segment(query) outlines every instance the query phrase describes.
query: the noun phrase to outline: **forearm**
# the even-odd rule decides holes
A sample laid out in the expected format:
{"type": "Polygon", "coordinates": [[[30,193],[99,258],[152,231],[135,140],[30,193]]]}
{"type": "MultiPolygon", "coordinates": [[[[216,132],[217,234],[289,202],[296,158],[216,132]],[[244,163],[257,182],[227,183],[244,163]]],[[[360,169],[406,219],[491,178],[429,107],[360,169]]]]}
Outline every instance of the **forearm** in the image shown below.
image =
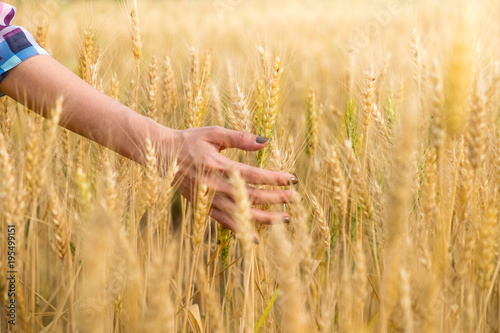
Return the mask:
{"type": "Polygon", "coordinates": [[[82,80],[69,70],[50,57],[41,55],[33,57],[25,61],[10,71],[8,76],[0,83],[0,91],[11,97],[36,112],[46,116],[59,96],[63,96],[64,102],[60,125],[72,131],[107,147],[128,158],[141,163],[143,158],[143,145],[146,137],[150,137],[154,141],[159,140],[167,129],[162,127],[152,120],[137,113],[95,89],[82,80]]]}

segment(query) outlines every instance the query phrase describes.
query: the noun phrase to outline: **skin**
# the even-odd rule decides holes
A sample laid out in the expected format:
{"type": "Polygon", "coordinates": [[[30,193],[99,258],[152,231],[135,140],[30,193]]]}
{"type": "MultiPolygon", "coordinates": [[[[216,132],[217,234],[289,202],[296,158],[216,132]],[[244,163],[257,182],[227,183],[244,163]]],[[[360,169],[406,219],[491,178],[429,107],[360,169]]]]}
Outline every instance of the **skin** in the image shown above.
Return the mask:
{"type": "MultiPolygon", "coordinates": [[[[0,84],[0,91],[43,116],[47,116],[59,96],[63,96],[64,100],[60,125],[76,133],[94,141],[140,164],[145,164],[145,139],[149,137],[157,148],[160,172],[165,171],[172,158],[176,158],[180,169],[176,176],[179,193],[192,202],[197,187],[200,181],[206,184],[213,195],[210,215],[220,223],[236,232],[237,227],[229,212],[234,211],[235,205],[231,197],[231,187],[228,179],[231,171],[236,168],[248,184],[284,186],[298,182],[292,174],[269,171],[233,161],[219,154],[224,149],[235,148],[247,151],[257,151],[265,147],[267,143],[257,143],[257,135],[229,130],[221,127],[206,127],[183,130],[177,130],[165,127],[125,106],[90,86],[69,70],[49,56],[39,55],[28,59],[9,71],[7,76],[0,84]]],[[[253,204],[280,204],[289,202],[292,194],[291,190],[266,190],[249,187],[249,198],[253,204]]],[[[277,212],[269,212],[252,208],[253,217],[257,222],[269,224],[275,221],[289,221],[288,214],[277,212]]]]}

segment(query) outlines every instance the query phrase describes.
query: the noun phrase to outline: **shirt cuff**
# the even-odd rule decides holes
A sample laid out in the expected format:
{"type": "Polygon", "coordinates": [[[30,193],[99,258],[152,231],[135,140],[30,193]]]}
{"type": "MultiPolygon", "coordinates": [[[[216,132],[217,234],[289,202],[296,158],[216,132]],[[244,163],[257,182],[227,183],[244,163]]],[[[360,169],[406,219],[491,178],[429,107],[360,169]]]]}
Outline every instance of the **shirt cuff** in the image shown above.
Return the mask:
{"type": "MultiPolygon", "coordinates": [[[[15,26],[0,26],[0,82],[7,76],[9,71],[24,61],[36,55],[49,55],[47,51],[40,47],[31,34],[21,27],[15,26]]],[[[3,95],[0,91],[0,96],[4,96],[3,95]]]]}

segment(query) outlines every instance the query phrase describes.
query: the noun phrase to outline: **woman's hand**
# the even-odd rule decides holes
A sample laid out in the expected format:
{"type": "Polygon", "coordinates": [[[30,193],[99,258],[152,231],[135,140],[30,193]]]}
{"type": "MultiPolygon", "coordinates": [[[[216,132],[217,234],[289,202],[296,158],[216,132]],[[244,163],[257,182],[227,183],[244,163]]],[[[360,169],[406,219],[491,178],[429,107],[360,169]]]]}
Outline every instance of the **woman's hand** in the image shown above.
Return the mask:
{"type": "MultiPolygon", "coordinates": [[[[226,148],[236,148],[247,151],[256,151],[265,147],[268,142],[268,139],[248,133],[229,130],[221,127],[203,127],[185,130],[173,131],[162,142],[162,151],[169,152],[177,157],[177,161],[180,168],[176,178],[179,184],[178,191],[192,203],[200,182],[204,184],[214,192],[210,215],[224,226],[234,231],[236,227],[235,223],[231,217],[230,212],[234,211],[235,205],[231,195],[232,187],[228,179],[232,169],[237,168],[242,176],[248,184],[257,185],[285,186],[299,182],[293,175],[282,172],[275,172],[254,167],[230,160],[219,153],[226,148]]],[[[256,205],[269,204],[281,204],[291,201],[292,190],[271,190],[249,187],[248,191],[251,202],[256,205]]],[[[289,222],[289,218],[287,214],[279,212],[268,212],[252,207],[252,215],[257,222],[269,224],[275,221],[289,222]]]]}
{"type": "MultiPolygon", "coordinates": [[[[229,213],[236,207],[231,197],[231,187],[228,180],[229,173],[235,166],[248,184],[284,186],[298,181],[292,174],[275,172],[253,167],[230,160],[221,155],[220,151],[227,148],[237,148],[248,151],[256,151],[265,147],[267,141],[252,134],[233,131],[218,127],[209,127],[184,130],[174,130],[164,127],[132,110],[93,88],[49,56],[39,55],[26,60],[10,71],[8,76],[0,83],[0,91],[31,108],[42,115],[46,115],[59,96],[63,96],[64,102],[60,125],[111,149],[118,153],[139,163],[145,164],[145,142],[146,138],[161,146],[162,155],[160,161],[167,163],[170,156],[176,156],[180,170],[177,176],[180,193],[192,202],[198,183],[203,182],[214,194],[210,215],[229,229],[235,230],[236,226],[229,213]]],[[[257,205],[289,202],[292,191],[249,188],[250,201],[257,205]]],[[[286,221],[290,218],[284,213],[268,212],[253,208],[252,212],[256,221],[269,224],[276,220],[286,221]]]]}

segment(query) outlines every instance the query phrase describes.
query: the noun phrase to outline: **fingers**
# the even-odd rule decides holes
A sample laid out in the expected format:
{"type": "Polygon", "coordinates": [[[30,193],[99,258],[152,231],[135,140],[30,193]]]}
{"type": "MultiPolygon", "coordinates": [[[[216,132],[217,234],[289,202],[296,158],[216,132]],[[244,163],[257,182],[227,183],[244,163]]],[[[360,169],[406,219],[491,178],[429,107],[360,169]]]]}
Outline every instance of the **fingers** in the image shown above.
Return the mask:
{"type": "MultiPolygon", "coordinates": [[[[177,190],[184,196],[190,200],[195,194],[197,186],[195,184],[201,180],[210,189],[220,196],[224,196],[227,198],[232,198],[233,190],[234,190],[228,179],[219,175],[220,176],[215,177],[212,175],[204,175],[199,179],[194,178],[188,179],[185,178],[180,181],[177,190]]],[[[294,191],[290,190],[268,189],[262,189],[251,187],[247,187],[248,195],[250,201],[253,205],[276,204],[285,204],[290,203],[294,191]]]]}
{"type": "Polygon", "coordinates": [[[220,224],[236,233],[237,227],[237,226],[233,219],[226,213],[216,208],[212,207],[210,211],[209,215],[219,222],[220,224]]]}
{"type": "Polygon", "coordinates": [[[250,133],[244,132],[240,132],[219,127],[212,127],[211,129],[214,138],[208,138],[211,142],[218,145],[219,150],[223,150],[229,148],[236,148],[247,151],[256,151],[261,149],[265,147],[269,140],[268,138],[260,137],[250,133]]]}
{"type": "MultiPolygon", "coordinates": [[[[289,190],[260,189],[251,187],[247,187],[248,194],[250,202],[255,205],[274,204],[285,204],[290,202],[292,197],[293,191],[289,190]]],[[[204,182],[209,188],[213,189],[216,193],[223,194],[231,199],[233,191],[233,187],[227,179],[221,177],[213,178],[215,177],[206,176],[204,178],[204,182]]]]}
{"type": "Polygon", "coordinates": [[[255,208],[251,208],[251,212],[255,220],[259,223],[268,225],[272,224],[281,223],[289,223],[290,221],[290,217],[288,214],[281,212],[273,212],[265,211],[255,208]]]}
{"type": "Polygon", "coordinates": [[[210,173],[214,171],[220,172],[227,176],[233,168],[237,168],[242,176],[248,184],[279,186],[285,186],[298,183],[297,179],[294,175],[283,172],[276,172],[259,168],[236,162],[223,156],[213,149],[213,147],[219,150],[230,148],[237,148],[249,151],[255,151],[264,148],[268,142],[268,139],[260,137],[250,133],[234,131],[219,127],[207,127],[200,130],[205,130],[204,137],[206,141],[214,146],[198,146],[198,150],[195,152],[197,156],[203,156],[203,167],[207,168],[206,172],[210,173]]]}
{"type": "MultiPolygon", "coordinates": [[[[223,212],[216,208],[212,208],[210,212],[210,216],[217,220],[220,224],[234,232],[238,232],[237,226],[233,219],[226,213],[223,212]]],[[[256,232],[252,230],[251,233],[255,244],[259,244],[259,238],[256,232]]]]}
{"type": "Polygon", "coordinates": [[[290,186],[298,183],[298,179],[292,174],[284,172],[279,172],[253,167],[243,163],[236,162],[219,154],[218,156],[213,158],[209,164],[211,170],[216,170],[227,176],[231,171],[234,168],[238,169],[244,180],[249,184],[260,185],[283,186],[290,186]]]}
{"type": "Polygon", "coordinates": [[[248,193],[250,201],[255,205],[274,204],[285,204],[290,202],[292,197],[293,191],[289,190],[274,190],[264,189],[248,188],[248,193]]]}
{"type": "MultiPolygon", "coordinates": [[[[251,208],[251,213],[253,218],[257,223],[266,224],[270,224],[282,222],[287,223],[291,220],[287,213],[279,212],[271,212],[265,211],[255,208],[251,208]]],[[[236,208],[236,204],[231,200],[223,196],[216,195],[212,202],[212,207],[213,207],[220,212],[234,212],[236,208]]],[[[235,227],[238,227],[234,222],[232,222],[235,227]]]]}
{"type": "Polygon", "coordinates": [[[242,163],[232,161],[228,159],[231,165],[239,169],[241,175],[248,184],[260,185],[283,186],[287,186],[299,183],[298,180],[294,175],[288,173],[282,172],[277,172],[259,168],[250,166],[242,163]]]}

